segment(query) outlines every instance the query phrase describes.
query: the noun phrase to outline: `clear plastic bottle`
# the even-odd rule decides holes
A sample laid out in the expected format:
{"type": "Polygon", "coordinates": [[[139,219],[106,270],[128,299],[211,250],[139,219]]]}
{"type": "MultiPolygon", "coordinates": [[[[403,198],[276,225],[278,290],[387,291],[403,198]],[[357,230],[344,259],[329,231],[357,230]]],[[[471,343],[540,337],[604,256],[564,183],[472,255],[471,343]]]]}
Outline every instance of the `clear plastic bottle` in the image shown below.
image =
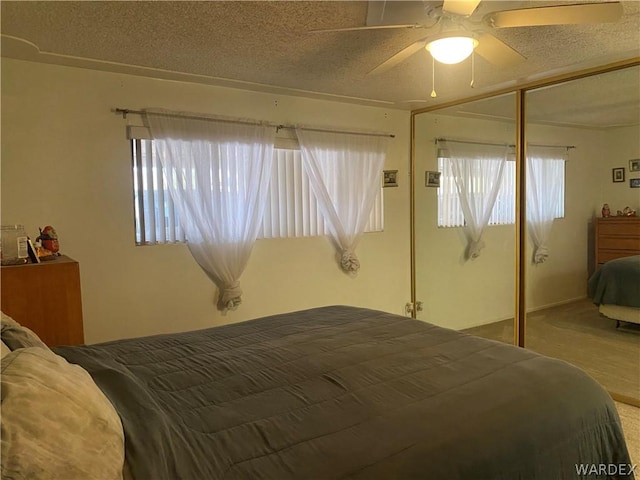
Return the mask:
{"type": "Polygon", "coordinates": [[[27,263],[28,259],[28,238],[23,225],[5,225],[0,226],[1,238],[1,244],[0,256],[2,265],[14,265],[27,263]]]}

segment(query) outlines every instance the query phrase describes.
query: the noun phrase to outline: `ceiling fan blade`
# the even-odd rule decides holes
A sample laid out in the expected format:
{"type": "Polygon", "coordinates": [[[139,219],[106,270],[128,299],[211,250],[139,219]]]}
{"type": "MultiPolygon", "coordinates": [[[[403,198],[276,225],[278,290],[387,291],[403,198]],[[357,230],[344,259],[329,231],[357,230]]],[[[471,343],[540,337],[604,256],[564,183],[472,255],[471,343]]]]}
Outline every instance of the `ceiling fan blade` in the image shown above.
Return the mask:
{"type": "Polygon", "coordinates": [[[494,36],[488,33],[484,33],[477,36],[478,44],[474,51],[495,66],[504,67],[512,66],[523,62],[527,59],[511,47],[494,36]]]}
{"type": "Polygon", "coordinates": [[[452,13],[458,15],[466,16],[470,16],[474,12],[481,0],[445,0],[442,8],[444,12],[452,13]]]}
{"type": "Polygon", "coordinates": [[[367,2],[367,14],[365,24],[369,26],[401,24],[407,23],[423,17],[425,10],[424,2],[420,1],[386,0],[371,0],[367,2]]]}
{"type": "Polygon", "coordinates": [[[374,75],[382,73],[390,69],[408,58],[417,52],[425,46],[425,40],[420,40],[410,45],[394,55],[376,67],[367,74],[370,75],[374,75]]]}
{"type": "Polygon", "coordinates": [[[317,33],[336,32],[351,31],[370,30],[391,29],[414,28],[421,28],[421,25],[417,24],[395,24],[393,25],[380,25],[368,26],[352,27],[329,29],[324,29],[310,30],[309,33],[317,33]]]}
{"type": "Polygon", "coordinates": [[[532,26],[575,24],[602,23],[618,21],[624,12],[621,2],[608,2],[606,3],[598,3],[555,6],[493,12],[486,15],[484,19],[488,24],[496,28],[504,28],[532,26]]]}

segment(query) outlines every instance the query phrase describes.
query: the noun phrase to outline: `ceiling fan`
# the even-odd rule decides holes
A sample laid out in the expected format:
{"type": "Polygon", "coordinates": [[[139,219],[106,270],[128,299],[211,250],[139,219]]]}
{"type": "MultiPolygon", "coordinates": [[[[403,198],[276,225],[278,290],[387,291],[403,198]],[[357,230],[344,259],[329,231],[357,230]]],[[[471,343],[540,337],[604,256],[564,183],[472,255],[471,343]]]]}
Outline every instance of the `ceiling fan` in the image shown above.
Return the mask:
{"type": "Polygon", "coordinates": [[[482,0],[445,0],[441,5],[437,2],[377,1],[368,1],[367,26],[317,30],[312,32],[332,32],[387,29],[426,29],[428,34],[401,50],[369,72],[369,74],[380,74],[399,64],[423,48],[430,52],[435,60],[445,63],[459,63],[474,52],[496,66],[503,67],[515,65],[527,59],[520,53],[487,31],[487,27],[492,29],[571,24],[581,24],[615,22],[622,16],[623,10],[622,5],[619,1],[549,6],[490,12],[477,21],[471,18],[482,0]],[[450,61],[440,58],[438,48],[450,49],[454,39],[462,46],[456,57],[450,61]],[[416,7],[423,11],[417,14],[428,19],[426,23],[382,23],[386,16],[386,22],[398,19],[416,18],[416,7]]]}

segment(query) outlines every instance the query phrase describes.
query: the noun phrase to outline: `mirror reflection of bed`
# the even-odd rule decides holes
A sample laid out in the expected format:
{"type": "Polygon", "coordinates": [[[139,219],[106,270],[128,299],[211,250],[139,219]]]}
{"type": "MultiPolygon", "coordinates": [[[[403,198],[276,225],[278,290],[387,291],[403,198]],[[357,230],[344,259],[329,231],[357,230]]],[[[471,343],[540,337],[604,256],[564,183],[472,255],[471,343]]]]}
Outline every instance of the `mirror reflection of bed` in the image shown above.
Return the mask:
{"type": "Polygon", "coordinates": [[[640,322],[640,218],[630,212],[628,216],[603,217],[595,219],[595,262],[596,270],[589,279],[588,290],[589,296],[599,308],[599,312],[604,316],[616,321],[616,327],[637,333],[640,322]]]}
{"type": "Polygon", "coordinates": [[[589,280],[589,297],[598,308],[600,316],[615,321],[616,330],[632,333],[640,334],[640,275],[640,254],[609,261],[596,271],[589,280]]]}

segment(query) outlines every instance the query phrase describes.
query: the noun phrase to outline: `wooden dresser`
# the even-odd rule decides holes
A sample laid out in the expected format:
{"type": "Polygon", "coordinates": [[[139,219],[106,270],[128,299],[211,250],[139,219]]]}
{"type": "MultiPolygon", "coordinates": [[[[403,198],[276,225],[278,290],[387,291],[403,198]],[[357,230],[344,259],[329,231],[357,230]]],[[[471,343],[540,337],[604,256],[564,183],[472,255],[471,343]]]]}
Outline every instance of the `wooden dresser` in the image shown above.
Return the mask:
{"type": "Polygon", "coordinates": [[[45,261],[41,263],[10,266],[2,266],[0,275],[1,305],[2,311],[18,322],[34,331],[48,346],[67,345],[75,345],[84,343],[83,324],[79,267],[79,263],[66,256],[61,256],[53,260],[45,261]]]}
{"type": "Polygon", "coordinates": [[[595,263],[597,268],[608,261],[618,258],[634,255],[640,255],[640,217],[608,217],[604,218],[600,217],[595,219],[595,263]]]}

